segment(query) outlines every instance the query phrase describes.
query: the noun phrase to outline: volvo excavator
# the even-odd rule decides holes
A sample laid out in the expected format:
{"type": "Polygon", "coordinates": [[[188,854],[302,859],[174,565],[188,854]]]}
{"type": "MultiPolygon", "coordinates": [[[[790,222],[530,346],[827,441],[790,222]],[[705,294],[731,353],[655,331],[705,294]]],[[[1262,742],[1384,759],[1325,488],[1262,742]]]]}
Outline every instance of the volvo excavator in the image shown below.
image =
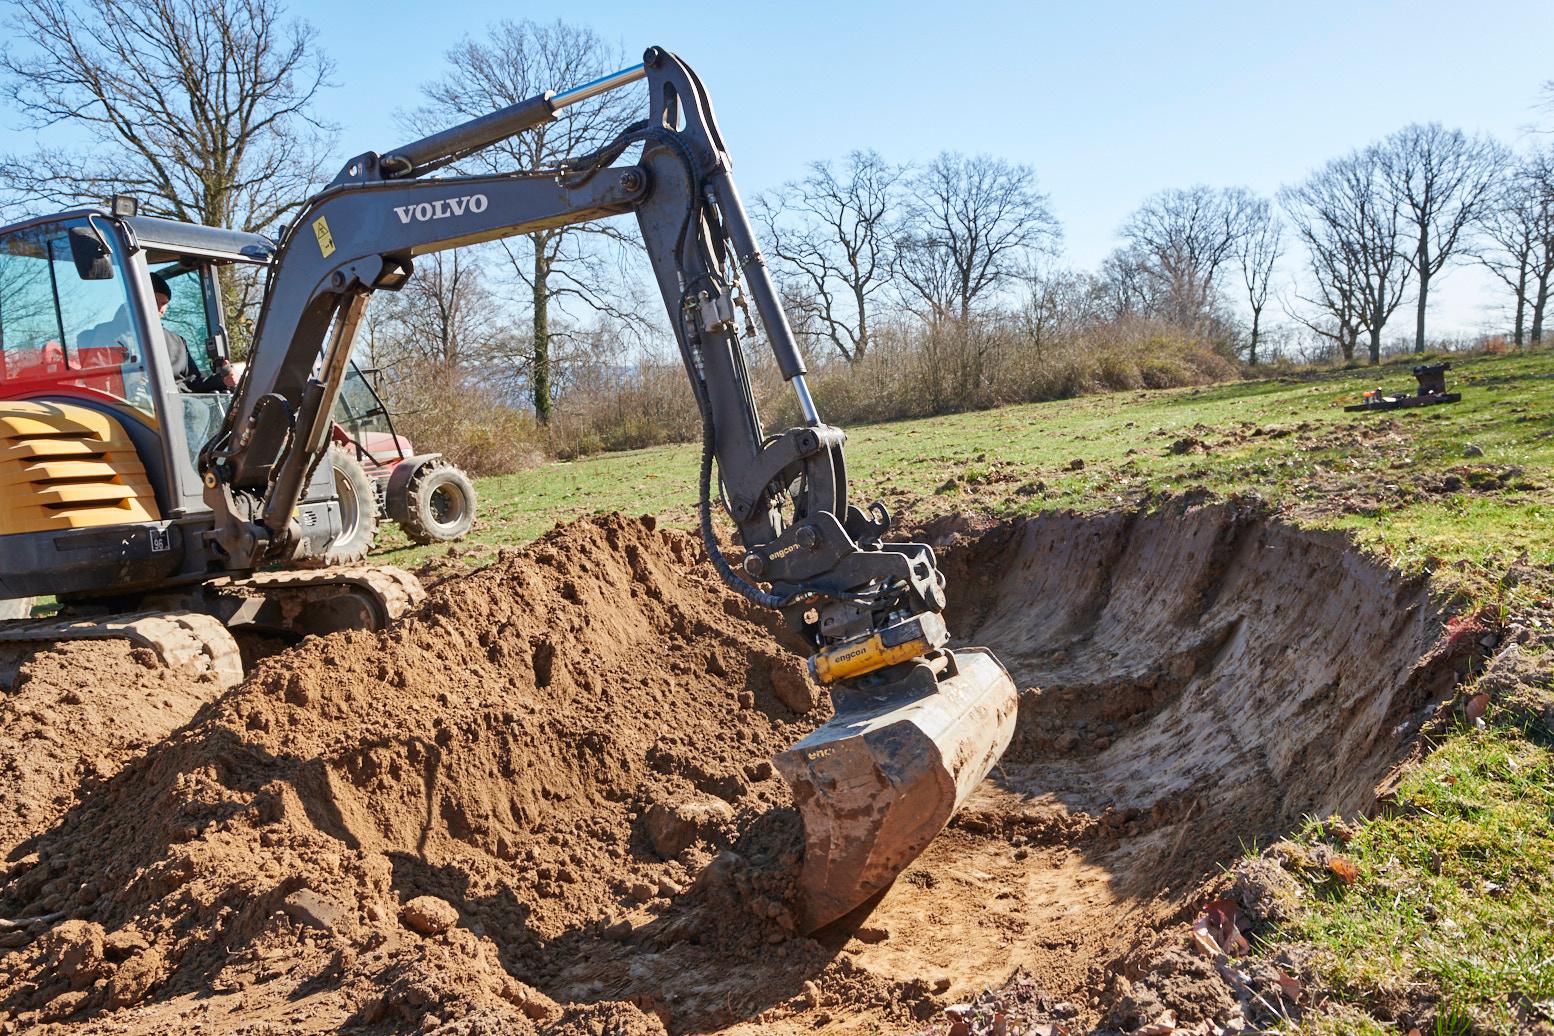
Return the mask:
{"type": "Polygon", "coordinates": [[[806,368],[738,193],[708,94],[690,66],[655,46],[640,64],[560,93],[548,92],[394,149],[357,155],[276,239],[141,216],[130,198],[0,228],[0,600],[52,594],[62,605],[55,617],[0,622],[0,640],[48,643],[83,637],[128,637],[173,662],[207,667],[229,683],[241,677],[231,631],[247,627],[303,633],[386,626],[424,596],[412,575],[372,564],[312,568],[341,534],[342,510],[329,463],[330,418],[369,297],[405,286],[419,256],[557,226],[634,215],[700,411],[699,529],[707,556],[728,588],[779,613],[809,646],[811,675],[830,690],[835,716],[774,761],[790,785],[806,834],[796,899],[803,930],[823,927],[877,896],[928,845],[1008,746],[1016,713],[1015,685],[986,648],[950,647],[944,581],[929,545],[886,540],[891,518],[878,502],[861,507],[848,499],[843,432],[824,423],[806,384],[806,368]],[[604,147],[546,167],[486,175],[432,175],[500,141],[555,120],[566,107],[646,80],[647,112],[604,147]],[[225,364],[219,278],[241,262],[262,266],[266,282],[248,362],[232,395],[180,392],[171,368],[163,323],[204,344],[206,365],[225,364]],[[758,412],[745,362],[745,341],[769,348],[804,417],[801,426],[768,432],[758,412]],[[735,524],[741,557],[729,558],[714,532],[715,499],[735,524]],[[179,304],[159,319],[152,274],[171,287],[179,304]]]}

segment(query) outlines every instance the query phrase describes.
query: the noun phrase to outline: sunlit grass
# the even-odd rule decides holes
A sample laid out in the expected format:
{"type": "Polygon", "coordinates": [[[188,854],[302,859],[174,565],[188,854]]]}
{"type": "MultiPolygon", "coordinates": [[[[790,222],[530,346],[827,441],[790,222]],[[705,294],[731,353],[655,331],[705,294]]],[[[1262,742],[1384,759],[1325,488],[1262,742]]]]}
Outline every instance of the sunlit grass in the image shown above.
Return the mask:
{"type": "MultiPolygon", "coordinates": [[[[849,470],[856,499],[880,499],[917,521],[953,510],[1009,516],[1056,508],[1099,510],[1196,490],[1220,497],[1255,495],[1302,524],[1352,531],[1363,545],[1407,569],[1439,572],[1444,585],[1474,599],[1498,601],[1506,568],[1525,554],[1534,565],[1554,565],[1554,354],[1538,352],[1460,362],[1449,376],[1465,396],[1461,403],[1378,414],[1347,414],[1341,408],[1378,383],[1395,392],[1413,385],[1406,366],[1172,390],[1124,392],[848,429],[849,470]],[[1485,491],[1476,481],[1517,469],[1508,486],[1485,491]],[[1425,490],[1455,472],[1462,488],[1442,494],[1425,490]],[[1356,503],[1374,485],[1378,500],[1356,503]],[[1180,441],[1205,444],[1174,451],[1180,441]]],[[[601,511],[657,514],[670,524],[694,524],[698,447],[682,445],[603,455],[479,481],[480,520],[460,552],[468,565],[487,561],[500,546],[532,540],[559,522],[601,511]]],[[[380,539],[384,561],[414,565],[446,548],[412,548],[393,530],[380,539]]],[[[1548,593],[1542,582],[1515,591],[1517,602],[1548,593]]]]}
{"type": "MultiPolygon", "coordinates": [[[[1407,1005],[1445,1018],[1471,1020],[1483,1031],[1517,1032],[1517,1006],[1554,1001],[1554,754],[1516,730],[1491,728],[1452,735],[1402,782],[1395,803],[1383,815],[1363,825],[1342,851],[1359,866],[1359,879],[1348,887],[1319,872],[1305,873],[1309,906],[1279,937],[1320,948],[1319,966],[1340,1002],[1407,1005]]],[[[1301,836],[1309,842],[1323,838],[1320,823],[1301,836]]],[[[1312,1020],[1302,1031],[1339,1031],[1312,1020]]]]}

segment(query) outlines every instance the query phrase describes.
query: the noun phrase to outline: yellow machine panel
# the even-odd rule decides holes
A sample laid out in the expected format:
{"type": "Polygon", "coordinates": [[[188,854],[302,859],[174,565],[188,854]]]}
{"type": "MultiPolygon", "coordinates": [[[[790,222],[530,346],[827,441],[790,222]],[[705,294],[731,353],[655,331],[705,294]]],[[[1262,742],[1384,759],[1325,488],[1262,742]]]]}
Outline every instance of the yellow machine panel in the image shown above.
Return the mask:
{"type": "Polygon", "coordinates": [[[160,516],[146,470],[120,423],[110,416],[83,406],[60,402],[0,401],[0,535],[42,532],[157,520],[160,516]]]}

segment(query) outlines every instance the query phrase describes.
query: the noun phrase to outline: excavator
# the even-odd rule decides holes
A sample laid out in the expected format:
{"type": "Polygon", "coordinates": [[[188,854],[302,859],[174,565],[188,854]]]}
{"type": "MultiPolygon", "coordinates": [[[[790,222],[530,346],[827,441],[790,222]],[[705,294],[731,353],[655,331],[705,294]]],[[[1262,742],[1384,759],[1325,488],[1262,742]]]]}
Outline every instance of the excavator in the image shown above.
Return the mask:
{"type": "Polygon", "coordinates": [[[50,644],[77,638],[127,637],[174,663],[206,668],[230,684],[242,676],[234,629],[318,633],[347,628],[386,628],[425,596],[412,575],[366,563],[315,567],[342,532],[341,503],[328,462],[331,414],[371,294],[403,288],[418,256],[567,224],[634,215],[700,411],[699,530],[706,554],[724,584],[752,602],[777,611],[810,648],[810,674],[829,689],[835,715],[774,761],[791,788],[805,832],[796,893],[799,927],[814,932],[873,900],[930,842],[1002,755],[1014,731],[1016,689],[988,649],[950,645],[944,581],[930,545],[886,540],[892,519],[879,502],[860,507],[848,498],[843,432],[823,422],[806,382],[807,370],[738,193],[708,93],[689,65],[656,46],[637,65],[559,93],[547,92],[397,148],[354,156],[276,239],[143,216],[130,197],[0,228],[0,600],[54,595],[57,615],[0,622],[0,640],[50,644]],[[646,115],[600,149],[544,167],[484,175],[431,175],[507,138],[553,121],[567,107],[646,80],[646,115]],[[219,285],[234,263],[260,266],[266,281],[246,367],[231,395],[179,391],[163,325],[203,343],[213,370],[226,362],[219,285]],[[745,342],[769,348],[804,422],[777,432],[764,429],[746,365],[745,342]],[[737,530],[737,565],[714,533],[714,494],[737,530]],[[153,274],[179,299],[160,318],[153,274]]]}

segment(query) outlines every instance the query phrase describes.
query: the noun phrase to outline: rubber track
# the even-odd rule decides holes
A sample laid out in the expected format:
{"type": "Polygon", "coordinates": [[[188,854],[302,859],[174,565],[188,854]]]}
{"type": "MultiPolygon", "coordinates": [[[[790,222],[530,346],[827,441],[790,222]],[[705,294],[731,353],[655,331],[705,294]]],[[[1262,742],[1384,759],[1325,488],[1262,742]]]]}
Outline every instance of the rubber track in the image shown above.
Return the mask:
{"type": "MultiPolygon", "coordinates": [[[[197,673],[214,673],[223,687],[233,687],[243,679],[241,655],[232,633],[216,617],[192,610],[119,614],[101,619],[23,620],[0,622],[0,642],[51,644],[66,641],[122,638],[154,651],[165,666],[190,668],[197,673]]],[[[367,591],[374,597],[387,621],[394,621],[425,600],[426,593],[416,576],[395,566],[348,566],[334,569],[261,573],[242,579],[213,579],[212,585],[263,593],[269,590],[302,590],[344,585],[367,591]]]]}
{"type": "Polygon", "coordinates": [[[376,598],[387,621],[394,621],[422,602],[427,595],[418,578],[399,567],[354,565],[323,569],[257,573],[244,579],[214,581],[212,585],[239,591],[251,590],[262,594],[270,590],[301,590],[339,585],[347,585],[366,590],[376,598]]]}
{"type": "Polygon", "coordinates": [[[15,642],[57,643],[63,641],[123,638],[155,652],[165,666],[190,668],[198,673],[213,673],[224,688],[235,686],[243,677],[241,657],[237,643],[228,629],[216,618],[202,613],[181,611],[121,614],[102,619],[35,620],[0,623],[0,641],[15,642]]]}

